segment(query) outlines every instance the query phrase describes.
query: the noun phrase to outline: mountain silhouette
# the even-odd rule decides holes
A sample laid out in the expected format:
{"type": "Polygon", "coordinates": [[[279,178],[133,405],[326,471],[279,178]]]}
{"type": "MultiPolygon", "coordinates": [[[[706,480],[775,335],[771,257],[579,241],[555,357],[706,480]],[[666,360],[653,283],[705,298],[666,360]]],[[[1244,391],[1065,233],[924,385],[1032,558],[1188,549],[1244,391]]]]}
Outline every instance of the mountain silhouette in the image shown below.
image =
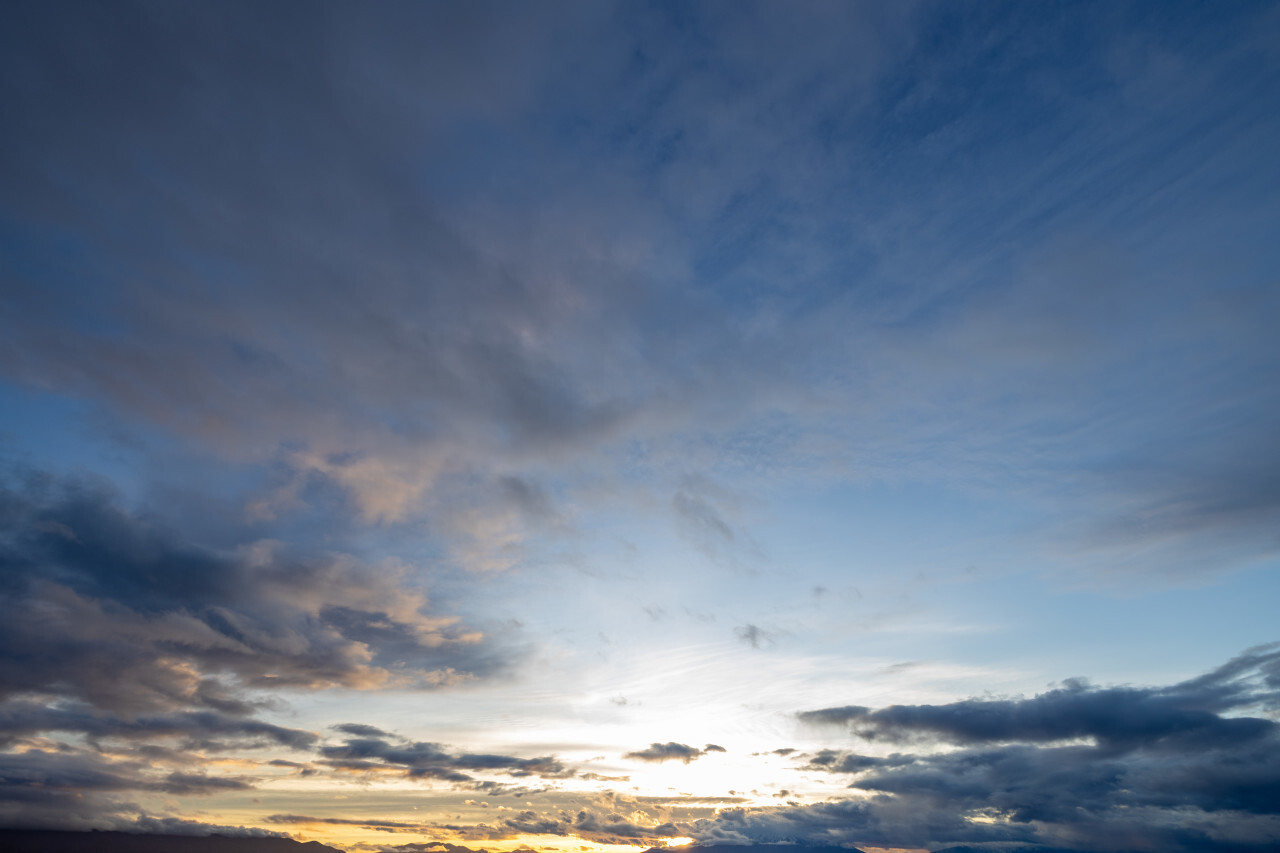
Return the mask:
{"type": "Polygon", "coordinates": [[[0,829],[0,850],[4,853],[343,853],[336,849],[313,841],[304,843],[285,838],[266,837],[188,836],[96,831],[85,832],[50,830],[22,830],[0,829]]]}
{"type": "Polygon", "coordinates": [[[826,846],[795,844],[762,844],[758,845],[690,845],[675,847],[652,847],[645,853],[863,853],[863,851],[849,847],[826,846]]]}

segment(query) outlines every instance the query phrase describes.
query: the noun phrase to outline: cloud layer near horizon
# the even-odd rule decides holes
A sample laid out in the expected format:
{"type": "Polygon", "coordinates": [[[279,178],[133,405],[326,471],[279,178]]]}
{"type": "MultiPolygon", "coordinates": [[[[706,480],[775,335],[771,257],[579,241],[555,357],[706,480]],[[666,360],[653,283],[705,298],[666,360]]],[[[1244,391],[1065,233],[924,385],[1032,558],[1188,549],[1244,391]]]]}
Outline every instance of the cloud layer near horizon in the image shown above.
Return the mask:
{"type": "MultiPolygon", "coordinates": [[[[972,699],[940,706],[840,707],[802,712],[797,716],[810,724],[843,726],[867,744],[888,743],[903,751],[883,756],[830,750],[802,757],[808,769],[849,775],[851,787],[872,795],[859,809],[864,821],[883,820],[878,813],[919,815],[917,830],[936,824],[935,833],[909,837],[911,825],[897,825],[876,837],[885,842],[935,845],[964,840],[1009,840],[1065,847],[1107,845],[1108,839],[1131,837],[1142,827],[1142,848],[1224,850],[1268,845],[1280,813],[1280,725],[1273,719],[1280,707],[1280,650],[1274,645],[1251,650],[1213,671],[1182,683],[1161,688],[1097,687],[1081,681],[1026,699],[972,699]],[[999,824],[973,822],[966,831],[970,838],[949,835],[941,826],[957,816],[1000,819],[999,824]],[[928,749],[937,744],[958,748],[928,749]]],[[[779,826],[803,827],[807,810],[796,809],[753,824],[747,815],[742,838],[778,841],[779,826]]],[[[811,831],[820,837],[831,828],[816,809],[811,831]]],[[[707,838],[733,837],[731,832],[710,823],[707,838]]]]}
{"type": "Polygon", "coordinates": [[[0,820],[24,819],[57,827],[94,823],[96,792],[151,791],[188,795],[249,788],[244,778],[190,773],[214,755],[268,749],[311,751],[319,735],[261,719],[286,695],[334,687],[362,690],[386,688],[437,689],[468,679],[495,676],[514,661],[478,631],[461,628],[456,618],[431,613],[426,596],[409,588],[406,566],[369,565],[344,554],[293,554],[280,542],[249,541],[221,550],[183,540],[159,520],[125,510],[118,495],[101,482],[22,473],[0,488],[0,727],[6,776],[0,799],[0,820]]]}

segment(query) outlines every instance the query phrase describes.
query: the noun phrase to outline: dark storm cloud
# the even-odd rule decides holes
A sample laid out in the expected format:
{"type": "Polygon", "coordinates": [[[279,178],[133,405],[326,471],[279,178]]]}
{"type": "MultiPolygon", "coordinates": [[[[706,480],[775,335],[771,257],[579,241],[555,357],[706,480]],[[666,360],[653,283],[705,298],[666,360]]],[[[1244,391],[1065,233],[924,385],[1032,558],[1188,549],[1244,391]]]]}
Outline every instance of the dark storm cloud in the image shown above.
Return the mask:
{"type": "Polygon", "coordinates": [[[552,756],[528,758],[494,754],[451,753],[441,744],[422,742],[392,742],[378,737],[360,737],[347,740],[341,744],[320,747],[321,762],[335,769],[361,772],[395,770],[413,779],[435,779],[448,782],[479,784],[472,773],[496,773],[515,778],[535,777],[545,779],[562,779],[575,774],[552,756]]]}
{"type": "Polygon", "coordinates": [[[644,749],[626,753],[623,757],[648,762],[663,762],[671,760],[679,760],[686,764],[701,757],[710,752],[725,752],[725,748],[709,743],[703,750],[687,745],[674,742],[661,743],[656,742],[644,749]]]}

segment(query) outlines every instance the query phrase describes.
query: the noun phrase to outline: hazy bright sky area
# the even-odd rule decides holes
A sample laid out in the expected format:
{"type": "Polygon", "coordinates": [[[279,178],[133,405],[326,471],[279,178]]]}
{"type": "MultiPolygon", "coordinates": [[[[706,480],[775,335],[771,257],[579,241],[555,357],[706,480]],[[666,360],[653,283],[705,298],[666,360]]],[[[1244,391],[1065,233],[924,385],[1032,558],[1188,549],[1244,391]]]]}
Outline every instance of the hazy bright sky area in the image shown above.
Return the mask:
{"type": "Polygon", "coordinates": [[[906,849],[1019,842],[1086,850],[1273,852],[1280,844],[1280,5],[1273,2],[529,2],[9,2],[0,11],[0,826],[280,833],[370,852],[440,842],[478,849],[572,851],[621,845],[794,843],[906,849]]]}

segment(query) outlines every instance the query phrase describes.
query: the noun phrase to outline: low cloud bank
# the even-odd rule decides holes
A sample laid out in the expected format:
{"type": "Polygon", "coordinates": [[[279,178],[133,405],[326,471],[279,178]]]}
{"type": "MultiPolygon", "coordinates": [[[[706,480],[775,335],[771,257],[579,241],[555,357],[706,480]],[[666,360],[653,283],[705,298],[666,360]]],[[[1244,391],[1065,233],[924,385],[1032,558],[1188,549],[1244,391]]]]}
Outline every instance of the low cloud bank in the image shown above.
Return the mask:
{"type": "Polygon", "coordinates": [[[858,798],[807,806],[728,810],[691,826],[687,834],[703,843],[839,843],[936,848],[959,844],[1028,843],[1079,850],[1254,851],[1273,850],[1280,835],[1280,726],[1272,719],[1280,705],[1280,643],[1249,650],[1206,675],[1165,687],[1098,687],[1077,679],[1034,698],[974,699],[942,705],[889,706],[878,710],[854,705],[801,712],[797,717],[808,724],[845,727],[853,739],[873,747],[890,743],[896,750],[885,755],[836,750],[793,756],[801,769],[846,775],[858,798]]]}
{"type": "MultiPolygon", "coordinates": [[[[390,564],[371,565],[339,553],[303,553],[271,540],[253,540],[242,526],[240,542],[215,547],[191,539],[155,512],[126,507],[120,495],[100,480],[56,477],[28,470],[11,472],[0,483],[0,824],[62,828],[128,828],[139,812],[128,791],[200,796],[252,788],[254,777],[223,775],[215,765],[219,754],[271,749],[312,752],[320,742],[319,734],[263,719],[285,692],[331,688],[372,689],[389,686],[428,689],[501,674],[510,662],[484,635],[433,609],[423,593],[404,583],[405,568],[390,564]]],[[[490,756],[463,756],[454,761],[517,775],[548,770],[538,763],[503,763],[490,756]]],[[[376,729],[356,723],[347,734],[378,734],[376,729]]]]}

